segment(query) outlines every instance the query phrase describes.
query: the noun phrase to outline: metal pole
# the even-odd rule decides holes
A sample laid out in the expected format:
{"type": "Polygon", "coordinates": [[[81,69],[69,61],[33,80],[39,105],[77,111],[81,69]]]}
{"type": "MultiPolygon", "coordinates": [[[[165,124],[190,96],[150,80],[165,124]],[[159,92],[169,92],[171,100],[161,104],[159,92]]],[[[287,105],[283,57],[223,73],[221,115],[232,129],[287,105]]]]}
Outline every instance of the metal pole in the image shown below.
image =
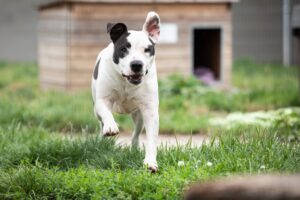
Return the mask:
{"type": "Polygon", "coordinates": [[[283,63],[285,67],[290,66],[290,39],[291,35],[290,26],[290,0],[283,0],[283,63]]]}

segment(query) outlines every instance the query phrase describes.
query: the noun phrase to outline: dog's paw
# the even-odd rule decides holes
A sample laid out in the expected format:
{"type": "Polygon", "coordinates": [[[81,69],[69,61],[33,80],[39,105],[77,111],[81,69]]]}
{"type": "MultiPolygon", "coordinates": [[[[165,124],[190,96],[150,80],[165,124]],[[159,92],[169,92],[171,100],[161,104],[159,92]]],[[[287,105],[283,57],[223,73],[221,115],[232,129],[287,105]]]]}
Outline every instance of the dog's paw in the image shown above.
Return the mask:
{"type": "Polygon", "coordinates": [[[113,122],[108,122],[104,123],[103,128],[103,135],[106,136],[114,136],[118,134],[119,132],[118,126],[117,126],[116,122],[112,121],[113,122]]]}
{"type": "Polygon", "coordinates": [[[144,160],[144,166],[146,166],[148,170],[152,173],[156,173],[158,170],[158,166],[156,161],[148,161],[144,160]]]}

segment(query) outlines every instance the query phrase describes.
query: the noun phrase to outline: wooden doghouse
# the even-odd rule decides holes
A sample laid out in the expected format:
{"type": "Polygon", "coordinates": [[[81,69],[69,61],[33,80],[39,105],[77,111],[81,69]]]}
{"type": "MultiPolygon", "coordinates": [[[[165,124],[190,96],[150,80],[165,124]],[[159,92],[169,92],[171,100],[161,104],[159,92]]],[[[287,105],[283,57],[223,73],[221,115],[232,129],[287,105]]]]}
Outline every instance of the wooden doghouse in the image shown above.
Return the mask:
{"type": "Polygon", "coordinates": [[[208,69],[212,73],[215,80],[225,87],[230,85],[232,58],[232,34],[231,11],[231,3],[239,1],[237,0],[130,0],[125,1],[117,0],[61,0],[42,5],[39,9],[39,42],[38,40],[40,76],[41,87],[45,89],[52,88],[66,90],[73,90],[89,88],[96,57],[100,50],[106,47],[110,41],[109,36],[106,32],[106,22],[125,22],[129,29],[141,29],[148,11],[154,10],[159,13],[162,23],[160,41],[156,48],[156,58],[159,76],[169,75],[174,73],[187,75],[199,72],[200,68],[208,69]]]}

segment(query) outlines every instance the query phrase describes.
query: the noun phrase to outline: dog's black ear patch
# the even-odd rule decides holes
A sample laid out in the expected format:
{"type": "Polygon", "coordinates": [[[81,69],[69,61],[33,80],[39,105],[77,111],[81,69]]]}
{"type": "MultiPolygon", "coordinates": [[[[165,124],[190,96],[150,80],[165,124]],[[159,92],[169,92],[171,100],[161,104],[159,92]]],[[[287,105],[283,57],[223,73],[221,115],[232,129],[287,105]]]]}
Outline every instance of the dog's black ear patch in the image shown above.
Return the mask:
{"type": "Polygon", "coordinates": [[[114,44],[123,34],[124,34],[128,33],[127,26],[123,23],[108,23],[107,26],[107,33],[111,34],[110,35],[110,37],[114,44]]]}
{"type": "Polygon", "coordinates": [[[127,38],[130,34],[131,33],[127,33],[127,34],[120,35],[122,36],[115,42],[114,47],[113,59],[114,63],[119,64],[119,60],[127,55],[128,55],[129,51],[130,47],[131,49],[131,45],[128,41],[127,38]]]}
{"type": "Polygon", "coordinates": [[[97,80],[98,76],[98,71],[101,58],[100,58],[96,64],[93,75],[94,79],[97,80]]]}
{"type": "Polygon", "coordinates": [[[113,59],[114,63],[119,64],[119,60],[120,58],[124,58],[128,53],[130,48],[131,48],[131,44],[128,42],[127,38],[130,34],[127,29],[127,27],[125,24],[121,23],[115,23],[117,24],[112,23],[108,23],[107,26],[107,31],[110,35],[111,39],[112,40],[114,44],[114,48],[113,59]]]}

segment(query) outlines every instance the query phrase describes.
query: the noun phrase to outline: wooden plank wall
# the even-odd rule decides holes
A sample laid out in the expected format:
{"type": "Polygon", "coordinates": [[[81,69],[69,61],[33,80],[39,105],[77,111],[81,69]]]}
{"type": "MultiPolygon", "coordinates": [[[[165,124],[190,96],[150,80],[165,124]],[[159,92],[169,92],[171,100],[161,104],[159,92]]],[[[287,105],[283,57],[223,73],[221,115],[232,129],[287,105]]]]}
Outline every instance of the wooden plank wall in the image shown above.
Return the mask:
{"type": "Polygon", "coordinates": [[[38,37],[38,51],[39,73],[40,83],[42,89],[55,89],[66,90],[68,85],[67,68],[68,70],[68,48],[67,44],[68,42],[67,31],[69,10],[66,5],[58,7],[40,11],[39,14],[38,37]]]}
{"type": "Polygon", "coordinates": [[[198,25],[219,25],[223,27],[224,34],[223,66],[223,77],[225,82],[230,81],[231,65],[231,16],[228,4],[69,4],[69,8],[65,7],[42,11],[40,15],[42,24],[40,32],[46,31],[40,36],[46,36],[40,42],[41,79],[43,83],[49,82],[59,84],[64,84],[66,88],[73,90],[89,88],[97,54],[110,43],[109,35],[106,32],[106,26],[107,22],[125,22],[129,29],[141,29],[148,11],[153,10],[159,13],[163,23],[176,23],[178,26],[178,42],[175,44],[158,44],[156,48],[156,58],[159,76],[163,76],[171,73],[190,74],[192,61],[191,54],[192,53],[191,40],[192,27],[198,25]],[[50,78],[42,74],[47,70],[58,76],[50,78]],[[49,63],[51,70],[47,68],[48,59],[52,57],[56,59],[49,63]],[[48,31],[47,25],[51,27],[51,31],[48,31]],[[67,15],[69,15],[69,21],[67,21],[67,15]],[[55,79],[54,81],[47,79],[55,79]]]}

